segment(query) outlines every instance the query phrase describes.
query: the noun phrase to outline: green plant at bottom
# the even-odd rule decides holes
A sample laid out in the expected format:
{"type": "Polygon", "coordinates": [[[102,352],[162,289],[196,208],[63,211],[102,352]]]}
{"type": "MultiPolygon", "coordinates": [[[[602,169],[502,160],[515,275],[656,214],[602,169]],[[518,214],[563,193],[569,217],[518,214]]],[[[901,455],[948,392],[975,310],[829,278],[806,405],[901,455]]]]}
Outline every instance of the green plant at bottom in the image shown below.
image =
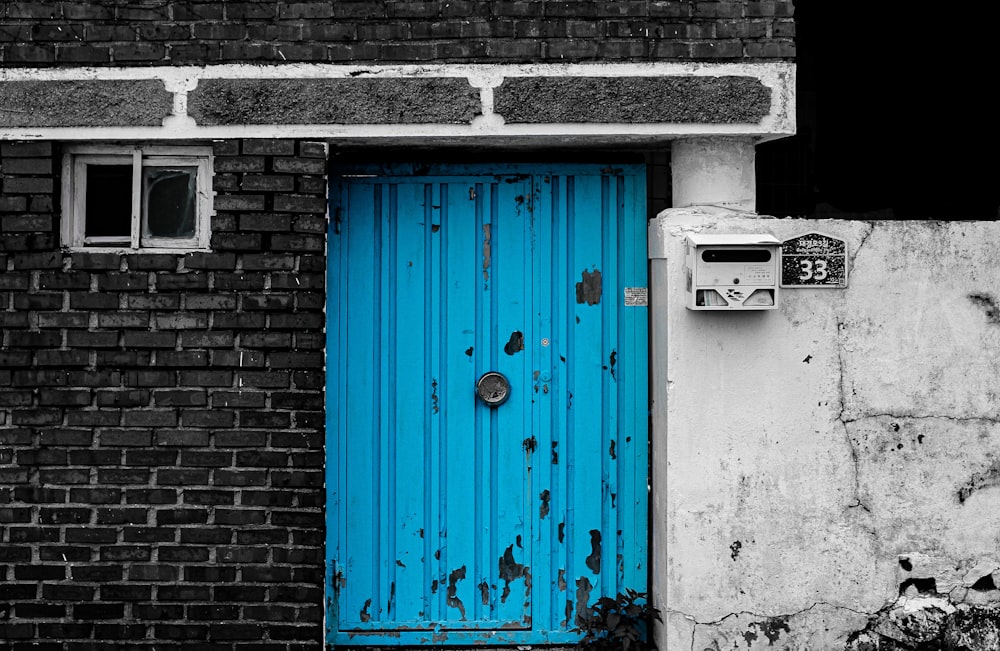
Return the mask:
{"type": "Polygon", "coordinates": [[[624,593],[619,593],[615,598],[602,597],[585,612],[577,614],[577,630],[585,634],[579,645],[580,649],[599,651],[655,651],[656,647],[651,638],[653,621],[662,621],[659,610],[649,605],[646,600],[647,595],[627,588],[624,593]]]}

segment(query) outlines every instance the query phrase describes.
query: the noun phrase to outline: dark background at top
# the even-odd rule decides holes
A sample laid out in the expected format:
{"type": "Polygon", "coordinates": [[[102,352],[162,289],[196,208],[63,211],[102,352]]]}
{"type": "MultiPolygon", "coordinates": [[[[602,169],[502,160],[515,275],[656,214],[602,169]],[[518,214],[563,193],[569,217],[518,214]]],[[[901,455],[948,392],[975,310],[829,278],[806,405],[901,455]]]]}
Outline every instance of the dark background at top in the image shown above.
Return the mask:
{"type": "Polygon", "coordinates": [[[993,164],[1000,144],[1000,107],[997,64],[1000,51],[996,35],[1000,10],[991,3],[963,5],[963,12],[945,10],[945,5],[881,1],[852,6],[821,0],[796,1],[798,136],[758,146],[758,213],[782,216],[842,217],[863,216],[904,219],[995,219],[1000,198],[999,166],[993,164]]]}

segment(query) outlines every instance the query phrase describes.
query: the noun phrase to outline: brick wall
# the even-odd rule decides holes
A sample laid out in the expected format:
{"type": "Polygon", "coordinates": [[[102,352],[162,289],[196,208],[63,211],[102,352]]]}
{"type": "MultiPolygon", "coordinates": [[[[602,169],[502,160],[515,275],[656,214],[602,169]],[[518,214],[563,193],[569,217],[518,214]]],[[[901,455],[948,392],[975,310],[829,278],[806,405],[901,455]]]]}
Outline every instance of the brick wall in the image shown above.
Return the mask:
{"type": "Polygon", "coordinates": [[[132,648],[291,649],[318,648],[322,639],[323,515],[323,410],[325,151],[322,144],[285,139],[216,142],[216,204],[211,253],[130,255],[61,252],[58,235],[59,150],[49,142],[0,144],[0,577],[0,649],[95,649],[128,639],[132,648]]]}
{"type": "Polygon", "coordinates": [[[791,59],[794,55],[793,0],[365,0],[278,2],[231,2],[151,0],[139,3],[117,1],[5,2],[0,10],[0,61],[5,66],[191,65],[231,62],[331,62],[335,63],[591,61],[791,59]]]}

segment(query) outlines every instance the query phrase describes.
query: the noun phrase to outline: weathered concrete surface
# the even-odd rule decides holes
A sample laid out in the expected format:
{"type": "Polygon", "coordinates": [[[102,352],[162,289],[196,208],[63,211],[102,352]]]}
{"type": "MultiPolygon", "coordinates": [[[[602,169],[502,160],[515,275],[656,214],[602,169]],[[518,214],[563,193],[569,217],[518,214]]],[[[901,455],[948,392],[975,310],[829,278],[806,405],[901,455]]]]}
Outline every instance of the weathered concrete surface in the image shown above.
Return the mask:
{"type": "Polygon", "coordinates": [[[166,91],[161,80],[105,80],[73,81],[46,80],[42,81],[0,81],[0,127],[90,127],[113,126],[159,126],[172,111],[173,95],[166,91]]]}
{"type": "Polygon", "coordinates": [[[732,76],[708,77],[679,77],[508,77],[494,92],[494,110],[509,123],[733,123],[756,123],[769,114],[771,107],[771,90],[755,78],[732,76]]]}
{"type": "Polygon", "coordinates": [[[286,124],[468,124],[480,111],[479,91],[464,78],[432,78],[285,79],[202,79],[188,97],[188,113],[199,125],[286,124]]]}
{"type": "Polygon", "coordinates": [[[655,582],[659,606],[670,613],[659,641],[670,649],[840,649],[874,617],[895,607],[900,594],[917,589],[951,604],[993,604],[1000,596],[991,583],[1000,544],[1000,322],[994,290],[1000,283],[995,261],[1000,235],[994,223],[872,222],[777,220],[719,210],[693,208],[667,211],[654,224],[668,241],[671,285],[667,292],[668,328],[667,387],[653,386],[654,399],[668,398],[667,432],[654,432],[654,548],[667,549],[665,562],[657,564],[655,582]],[[682,238],[690,230],[723,233],[770,233],[783,240],[814,230],[845,239],[851,260],[848,289],[782,289],[778,311],[746,313],[693,312],[683,308],[682,238]]]}

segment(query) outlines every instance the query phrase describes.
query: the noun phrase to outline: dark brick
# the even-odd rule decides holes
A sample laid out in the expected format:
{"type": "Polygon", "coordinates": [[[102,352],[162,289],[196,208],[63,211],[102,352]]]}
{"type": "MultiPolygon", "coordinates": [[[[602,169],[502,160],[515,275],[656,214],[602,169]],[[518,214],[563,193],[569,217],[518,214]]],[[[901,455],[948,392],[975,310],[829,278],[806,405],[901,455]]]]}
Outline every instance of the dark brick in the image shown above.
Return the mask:
{"type": "Polygon", "coordinates": [[[71,569],[72,578],[77,581],[93,581],[97,582],[116,581],[122,580],[123,576],[123,569],[121,565],[91,565],[85,565],[73,566],[71,569]]]}
{"type": "Polygon", "coordinates": [[[266,471],[228,471],[220,470],[215,472],[215,486],[262,486],[266,485],[266,471]]]}
{"type": "Polygon", "coordinates": [[[61,293],[32,293],[30,294],[15,294],[14,299],[14,305],[15,309],[24,310],[47,310],[60,309],[63,302],[63,297],[61,293]]]}
{"type": "Polygon", "coordinates": [[[91,404],[91,391],[87,389],[55,389],[51,390],[40,390],[38,394],[39,398],[39,405],[46,406],[87,406],[91,404]]]}
{"type": "Polygon", "coordinates": [[[117,585],[113,584],[109,585],[100,585],[100,597],[102,601],[150,601],[152,594],[152,586],[139,584],[121,584],[117,585]]]}
{"type": "Polygon", "coordinates": [[[156,283],[157,291],[180,291],[203,290],[208,289],[208,280],[209,276],[205,273],[200,271],[194,271],[185,273],[163,273],[156,276],[156,283]]]}
{"type": "Polygon", "coordinates": [[[261,194],[222,194],[216,196],[214,201],[215,209],[219,211],[261,211],[265,210],[265,195],[261,194]]]}
{"type": "Polygon", "coordinates": [[[241,494],[241,499],[240,503],[245,506],[291,506],[295,501],[295,496],[292,491],[272,490],[266,491],[243,491],[241,494]]]}
{"type": "Polygon", "coordinates": [[[244,585],[224,586],[215,587],[215,595],[217,600],[228,602],[245,603],[261,602],[265,601],[268,589],[261,586],[252,586],[244,585]]]}
{"type": "MultiPolygon", "coordinates": [[[[185,524],[206,524],[208,516],[207,511],[200,509],[165,509],[156,512],[156,521],[158,526],[185,524]]],[[[163,553],[161,549],[161,558],[163,553]]]]}
{"type": "MultiPolygon", "coordinates": [[[[148,484],[150,471],[143,468],[112,469],[106,468],[98,468],[98,484],[148,484]]],[[[135,465],[136,461],[148,460],[148,465],[159,465],[159,463],[170,463],[170,460],[158,456],[146,459],[146,455],[142,455],[142,458],[134,458],[142,454],[141,451],[136,455],[136,451],[128,451],[131,456],[130,465],[135,465]]]]}
{"type": "Polygon", "coordinates": [[[90,293],[70,292],[70,309],[118,309],[119,305],[119,299],[117,294],[109,293],[90,293]]]}
{"type": "MultiPolygon", "coordinates": [[[[237,569],[234,567],[206,566],[199,566],[186,566],[184,569],[184,580],[191,582],[212,582],[217,583],[221,582],[230,583],[236,581],[237,577],[237,569]]],[[[221,606],[222,609],[228,610],[228,606],[221,606]]],[[[223,617],[227,619],[238,619],[233,617],[223,617]]]]}
{"type": "Polygon", "coordinates": [[[161,485],[204,485],[208,483],[209,471],[204,469],[192,468],[175,469],[173,468],[161,468],[157,470],[157,483],[161,485]]]}
{"type": "Polygon", "coordinates": [[[50,584],[42,584],[42,598],[50,600],[67,601],[75,602],[79,603],[93,601],[96,591],[96,587],[92,586],[71,584],[50,584]]]}
{"type": "Polygon", "coordinates": [[[262,626],[258,624],[210,624],[210,633],[213,640],[255,640],[264,638],[264,630],[262,626]]]}
{"type": "Polygon", "coordinates": [[[73,468],[61,468],[57,470],[44,469],[39,471],[39,480],[44,483],[49,484],[85,484],[89,482],[90,476],[89,469],[83,468],[79,469],[73,468]]]}
{"type": "Polygon", "coordinates": [[[177,502],[177,492],[172,489],[164,489],[130,489],[125,491],[126,503],[143,505],[148,504],[173,504],[177,502]]]}
{"type": "Polygon", "coordinates": [[[27,523],[32,521],[32,510],[29,508],[18,508],[0,507],[0,523],[27,523]]]}
{"type": "Polygon", "coordinates": [[[155,437],[155,445],[160,446],[195,447],[206,447],[209,442],[209,432],[205,430],[175,430],[169,429],[165,430],[161,429],[156,432],[155,437]]]}
{"type": "MultiPolygon", "coordinates": [[[[61,646],[63,640],[78,638],[89,638],[92,634],[93,626],[89,624],[75,624],[53,623],[44,622],[38,624],[37,629],[39,638],[57,640],[61,646]]],[[[39,648],[36,645],[31,648],[39,648]]]]}
{"type": "Polygon", "coordinates": [[[62,565],[50,565],[34,564],[32,565],[16,565],[14,568],[14,579],[18,581],[41,581],[62,580],[66,578],[66,566],[62,565]]]}
{"type": "Polygon", "coordinates": [[[157,587],[157,598],[164,601],[209,601],[211,593],[209,586],[195,585],[181,585],[162,585],[157,587]]]}
{"type": "Polygon", "coordinates": [[[124,542],[136,542],[155,543],[176,542],[175,529],[171,528],[141,527],[125,527],[123,538],[124,542]]]}
{"type": "MultiPolygon", "coordinates": [[[[101,508],[97,509],[97,523],[102,525],[145,524],[148,520],[149,509],[133,507],[134,508],[101,508]]],[[[99,542],[116,542],[116,537],[112,537],[110,540],[102,540],[99,542]]]]}
{"type": "Polygon", "coordinates": [[[245,329],[261,329],[265,327],[267,319],[265,314],[245,313],[216,313],[213,317],[213,325],[220,328],[245,329]]]}
{"type": "Polygon", "coordinates": [[[235,415],[233,411],[213,409],[215,410],[185,410],[182,415],[182,422],[185,427],[196,427],[225,428],[232,427],[235,423],[235,415]]]}
{"type": "Polygon", "coordinates": [[[167,348],[171,349],[175,347],[177,339],[177,334],[172,332],[127,331],[123,333],[123,345],[128,348],[167,348]]]}
{"type": "Polygon", "coordinates": [[[181,620],[184,616],[184,606],[177,604],[166,604],[152,603],[150,604],[134,604],[132,607],[133,614],[136,619],[145,620],[181,620]]]}
{"type": "MultiPolygon", "coordinates": [[[[134,449],[126,451],[125,461],[127,465],[138,466],[148,466],[153,467],[167,465],[171,465],[176,462],[177,452],[172,450],[160,449],[134,449]]],[[[145,482],[117,482],[120,483],[147,483],[145,482]]]]}
{"type": "Polygon", "coordinates": [[[151,431],[143,429],[109,429],[100,430],[100,445],[103,447],[148,447],[151,443],[151,431]]]}
{"type": "Polygon", "coordinates": [[[61,604],[20,603],[15,605],[13,613],[15,617],[26,618],[63,618],[66,614],[66,606],[61,604]]]}
{"type": "Polygon", "coordinates": [[[182,347],[228,348],[233,346],[235,340],[234,333],[222,331],[183,331],[179,333],[180,335],[180,342],[182,347]]]}
{"type": "Polygon", "coordinates": [[[257,234],[214,233],[211,239],[211,246],[216,249],[225,250],[243,250],[252,251],[261,250],[263,241],[262,236],[257,234]]]}
{"type": "Polygon", "coordinates": [[[154,635],[158,638],[170,640],[206,640],[208,635],[208,625],[176,624],[158,624],[153,627],[154,635]]]}
{"type": "Polygon", "coordinates": [[[113,546],[109,547],[100,547],[100,560],[105,562],[110,561],[149,561],[152,555],[151,548],[146,546],[113,546]]]}
{"type": "Polygon", "coordinates": [[[177,310],[180,306],[180,294],[130,294],[125,296],[127,309],[140,310],[150,309],[161,310],[177,310]]]}
{"type": "Polygon", "coordinates": [[[116,504],[120,502],[121,498],[121,490],[114,488],[74,488],[70,490],[70,498],[72,502],[96,504],[116,504]]]}
{"type": "Polygon", "coordinates": [[[180,530],[180,540],[182,544],[201,545],[229,544],[233,542],[233,530],[230,528],[225,528],[218,526],[214,526],[209,528],[184,528],[180,530]]]}
{"type": "Polygon", "coordinates": [[[123,43],[115,44],[112,50],[112,57],[114,61],[121,62],[148,62],[161,60],[165,58],[166,54],[166,48],[162,43],[123,43]]]}
{"type": "Polygon", "coordinates": [[[179,406],[183,407],[202,406],[208,405],[207,394],[205,390],[201,389],[162,389],[153,391],[153,398],[157,406],[164,407],[179,406]]]}
{"type": "Polygon", "coordinates": [[[28,486],[19,486],[14,489],[14,497],[16,501],[34,504],[55,503],[64,503],[66,500],[67,491],[63,489],[57,489],[28,486]]]}
{"type": "Polygon", "coordinates": [[[104,603],[78,604],[73,605],[73,617],[76,619],[86,620],[109,619],[120,619],[124,617],[124,604],[118,603],[104,603]]]}

